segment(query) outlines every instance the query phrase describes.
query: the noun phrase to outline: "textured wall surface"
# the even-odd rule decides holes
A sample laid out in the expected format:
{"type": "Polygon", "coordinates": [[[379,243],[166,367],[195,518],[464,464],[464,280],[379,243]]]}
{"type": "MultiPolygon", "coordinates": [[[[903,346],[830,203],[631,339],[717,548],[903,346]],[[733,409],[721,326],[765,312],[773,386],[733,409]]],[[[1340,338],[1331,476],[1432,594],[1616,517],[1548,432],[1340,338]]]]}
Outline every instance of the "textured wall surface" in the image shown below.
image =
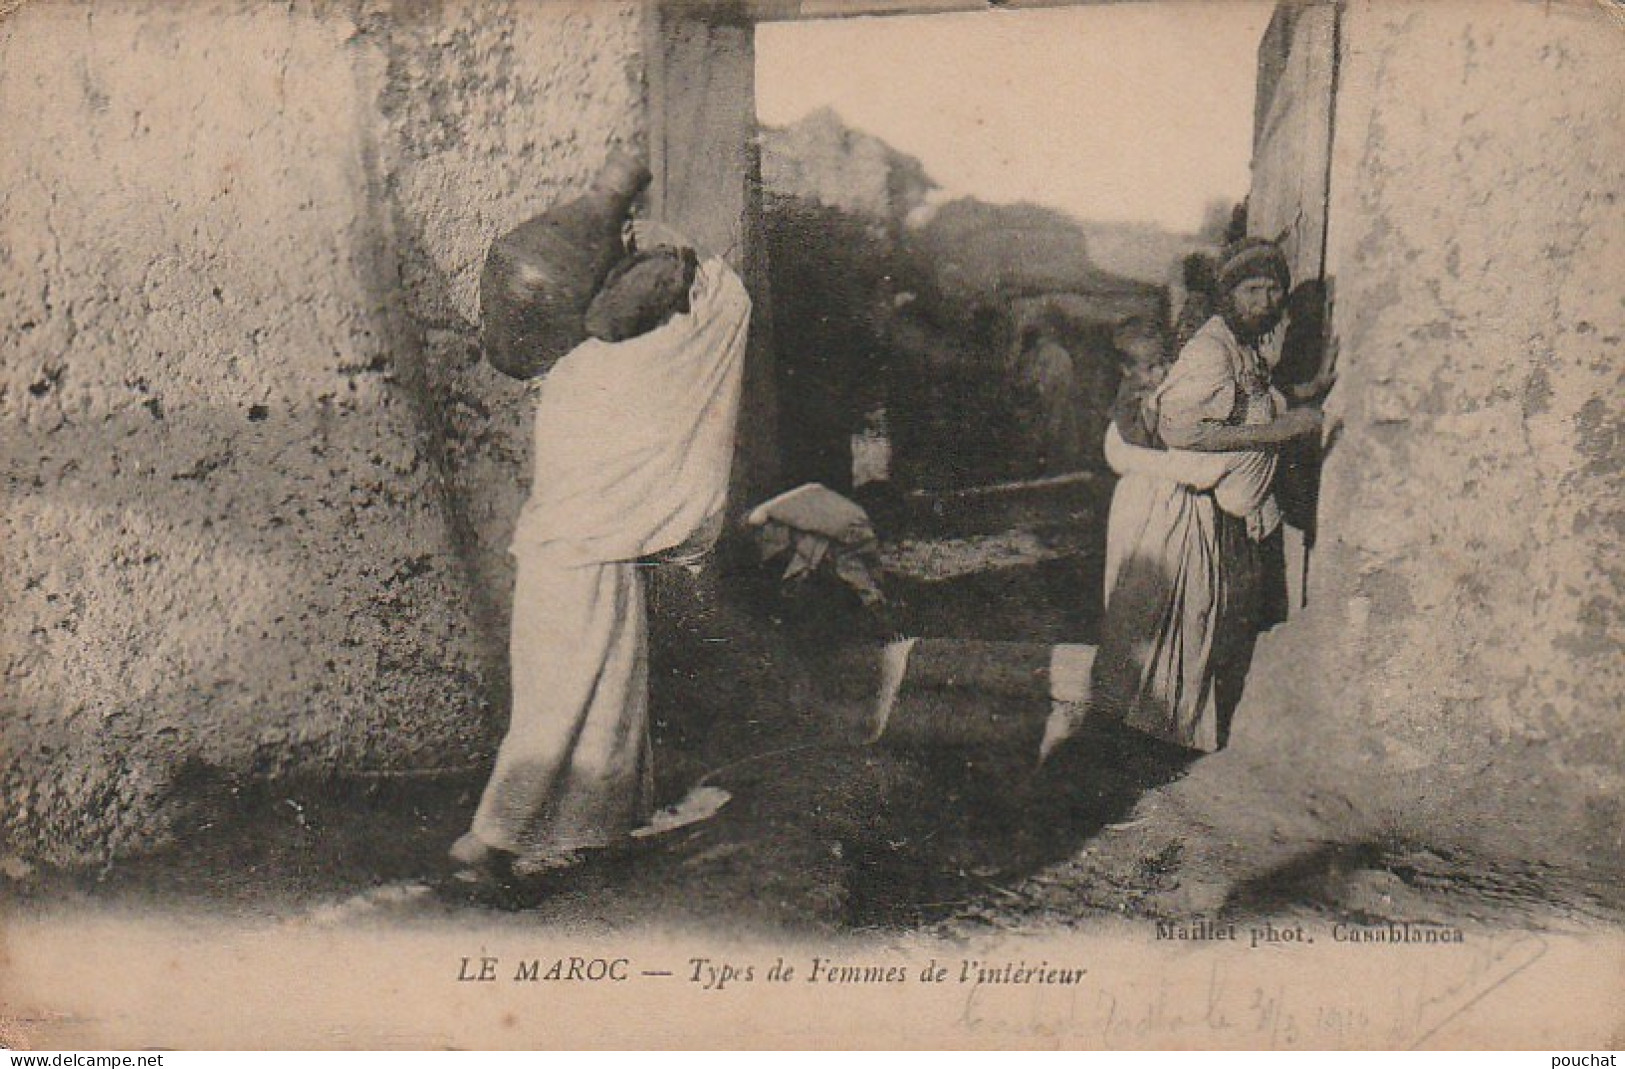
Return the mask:
{"type": "MultiPolygon", "coordinates": [[[[1292,755],[1310,775],[1341,784],[1368,828],[1614,870],[1625,865],[1625,553],[1624,306],[1619,281],[1625,250],[1625,28],[1592,5],[1501,3],[1350,3],[1344,15],[1329,228],[1335,330],[1342,340],[1341,379],[1327,409],[1341,424],[1326,461],[1309,614],[1268,637],[1254,666],[1260,694],[1292,690],[1302,703],[1289,711],[1243,708],[1241,725],[1254,749],[1292,755]]],[[[1296,184],[1287,162],[1275,161],[1255,182],[1296,184]]]]}
{"type": "Polygon", "coordinates": [[[273,4],[146,3],[27,4],[0,26],[0,468],[6,503],[0,515],[5,825],[17,848],[54,857],[104,856],[163,835],[166,799],[192,776],[419,767],[476,760],[501,722],[507,535],[529,479],[526,391],[479,364],[474,326],[479,262],[495,234],[580,189],[611,146],[643,139],[641,16],[635,3],[273,4]]]}

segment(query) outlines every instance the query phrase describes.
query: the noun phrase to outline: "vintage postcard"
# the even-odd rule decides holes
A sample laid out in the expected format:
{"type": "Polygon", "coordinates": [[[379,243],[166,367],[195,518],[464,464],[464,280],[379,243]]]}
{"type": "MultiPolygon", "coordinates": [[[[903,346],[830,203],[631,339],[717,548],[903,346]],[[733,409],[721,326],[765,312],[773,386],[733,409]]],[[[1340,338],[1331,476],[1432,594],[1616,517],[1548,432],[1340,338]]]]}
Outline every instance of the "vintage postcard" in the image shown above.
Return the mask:
{"type": "Polygon", "coordinates": [[[9,0],[0,25],[0,462],[3,466],[0,1045],[22,1049],[370,1048],[1617,1049],[1625,1042],[1625,512],[1625,301],[1625,8],[1603,0],[185,0],[9,0]]]}

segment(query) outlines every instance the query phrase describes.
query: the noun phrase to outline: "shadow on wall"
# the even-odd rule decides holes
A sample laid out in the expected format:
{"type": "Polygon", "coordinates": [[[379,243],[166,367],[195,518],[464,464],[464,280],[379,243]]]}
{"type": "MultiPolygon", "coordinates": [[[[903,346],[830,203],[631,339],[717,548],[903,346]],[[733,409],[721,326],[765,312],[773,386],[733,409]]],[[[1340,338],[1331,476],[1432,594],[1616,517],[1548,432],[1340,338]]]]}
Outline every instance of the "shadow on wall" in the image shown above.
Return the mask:
{"type": "MultiPolygon", "coordinates": [[[[1331,291],[1327,282],[1314,278],[1295,286],[1288,300],[1286,333],[1283,340],[1281,361],[1274,374],[1278,382],[1295,385],[1308,383],[1314,378],[1325,356],[1330,313],[1331,291]]],[[[1283,451],[1276,482],[1276,494],[1287,523],[1304,532],[1307,546],[1315,543],[1321,467],[1330,445],[1299,440],[1283,451]]]]}
{"type": "Polygon", "coordinates": [[[446,765],[488,753],[494,710],[505,705],[509,534],[528,479],[527,391],[480,366],[476,332],[452,298],[505,206],[536,201],[583,178],[608,139],[632,140],[645,122],[638,5],[537,13],[521,2],[490,5],[336,5],[282,12],[225,4],[193,23],[138,4],[90,22],[47,14],[18,30],[19,59],[35,27],[86,55],[127,36],[139,55],[107,55],[92,76],[18,66],[16,122],[57,96],[68,137],[19,139],[16,171],[41,178],[17,205],[18,238],[39,243],[47,285],[19,288],[13,336],[32,335],[7,364],[9,430],[0,446],[8,618],[0,631],[10,725],[0,785],[23,802],[2,816],[21,848],[118,853],[159,831],[158,810],[177,782],[212,768],[233,776],[446,765]],[[152,79],[141,50],[189,57],[179,79],[152,79]],[[579,90],[580,108],[531,107],[579,90]]]}
{"type": "MultiPolygon", "coordinates": [[[[15,841],[65,855],[121,853],[164,836],[170,798],[201,778],[463,766],[489,753],[506,699],[507,531],[518,508],[526,462],[523,388],[506,386],[512,405],[487,402],[474,325],[449,314],[448,288],[400,208],[377,195],[353,256],[374,314],[343,346],[366,363],[334,363],[308,399],[274,399],[233,411],[154,393],[95,422],[33,420],[9,433],[4,450],[11,521],[22,532],[9,602],[19,631],[11,646],[13,731],[2,780],[25,803],[6,816],[15,841]]],[[[35,397],[48,406],[53,385],[46,382],[35,397]]]]}
{"type": "Polygon", "coordinates": [[[359,154],[365,211],[354,260],[410,408],[451,556],[464,583],[462,606],[495,685],[488,699],[505,705],[508,613],[513,575],[507,547],[530,482],[532,390],[495,372],[481,359],[476,281],[490,242],[522,218],[579,194],[612,146],[645,157],[646,61],[639,48],[646,15],[633,6],[572,5],[553,10],[506,0],[484,9],[453,5],[389,5],[356,13],[353,25],[375,63],[356,65],[356,97],[364,103],[359,154]],[[573,92],[577,106],[557,108],[558,93],[573,92]]]}
{"type": "Polygon", "coordinates": [[[257,405],[242,413],[153,403],[96,423],[8,435],[8,514],[30,544],[14,547],[18,562],[8,599],[19,634],[12,651],[7,785],[31,801],[11,818],[23,841],[119,847],[146,837],[173,778],[194,764],[236,775],[269,776],[300,766],[331,769],[440,763],[487,748],[490,670],[465,642],[465,585],[444,555],[440,518],[424,506],[425,464],[402,426],[387,367],[355,370],[356,394],[324,398],[294,413],[257,405]]]}
{"type": "MultiPolygon", "coordinates": [[[[455,312],[449,277],[435,266],[421,228],[390,195],[373,150],[364,154],[371,215],[357,254],[357,269],[374,307],[381,309],[384,349],[392,355],[402,393],[412,411],[420,454],[430,467],[427,487],[444,522],[447,545],[459,571],[468,617],[493,680],[506,680],[507,624],[513,570],[507,560],[507,537],[518,511],[514,476],[526,471],[528,430],[513,407],[498,409],[487,403],[478,380],[495,381],[497,374],[482,364],[478,325],[455,312]]],[[[498,706],[506,703],[506,684],[486,696],[498,706]]],[[[523,398],[524,387],[503,382],[513,399],[523,398]]]]}

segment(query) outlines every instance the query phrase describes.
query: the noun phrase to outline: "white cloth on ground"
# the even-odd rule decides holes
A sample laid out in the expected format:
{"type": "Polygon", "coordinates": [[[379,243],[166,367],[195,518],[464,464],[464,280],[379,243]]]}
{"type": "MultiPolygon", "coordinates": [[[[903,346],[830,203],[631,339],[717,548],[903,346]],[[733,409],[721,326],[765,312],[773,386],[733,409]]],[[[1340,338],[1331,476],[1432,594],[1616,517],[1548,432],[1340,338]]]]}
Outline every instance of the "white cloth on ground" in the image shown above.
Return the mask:
{"type": "Polygon", "coordinates": [[[835,575],[867,605],[879,605],[886,600],[878,578],[881,569],[878,538],[867,512],[858,504],[818,483],[807,483],[758,505],[747,514],[746,524],[757,531],[757,538],[764,560],[788,553],[789,559],[782,579],[787,582],[799,581],[818,569],[826,559],[832,559],[835,575]]]}

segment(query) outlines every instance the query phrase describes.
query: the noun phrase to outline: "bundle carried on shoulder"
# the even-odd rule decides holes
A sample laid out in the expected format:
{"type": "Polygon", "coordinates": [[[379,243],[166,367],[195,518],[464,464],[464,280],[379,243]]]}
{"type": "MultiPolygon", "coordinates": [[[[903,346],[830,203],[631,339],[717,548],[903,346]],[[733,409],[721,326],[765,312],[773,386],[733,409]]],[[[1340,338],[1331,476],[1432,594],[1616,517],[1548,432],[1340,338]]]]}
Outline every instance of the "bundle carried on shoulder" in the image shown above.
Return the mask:
{"type": "Polygon", "coordinates": [[[632,202],[652,178],[644,164],[618,151],[610,156],[585,195],[530,219],[494,242],[483,267],[480,290],[483,347],[492,366],[512,378],[527,379],[546,373],[551,366],[588,337],[584,314],[608,274],[626,254],[621,232],[632,202]]]}
{"type": "Polygon", "coordinates": [[[638,250],[628,255],[613,267],[587,308],[584,325],[587,334],[602,341],[618,342],[642,335],[663,325],[674,315],[690,313],[690,295],[698,265],[697,255],[691,247],[660,246],[650,250],[638,250]]]}

